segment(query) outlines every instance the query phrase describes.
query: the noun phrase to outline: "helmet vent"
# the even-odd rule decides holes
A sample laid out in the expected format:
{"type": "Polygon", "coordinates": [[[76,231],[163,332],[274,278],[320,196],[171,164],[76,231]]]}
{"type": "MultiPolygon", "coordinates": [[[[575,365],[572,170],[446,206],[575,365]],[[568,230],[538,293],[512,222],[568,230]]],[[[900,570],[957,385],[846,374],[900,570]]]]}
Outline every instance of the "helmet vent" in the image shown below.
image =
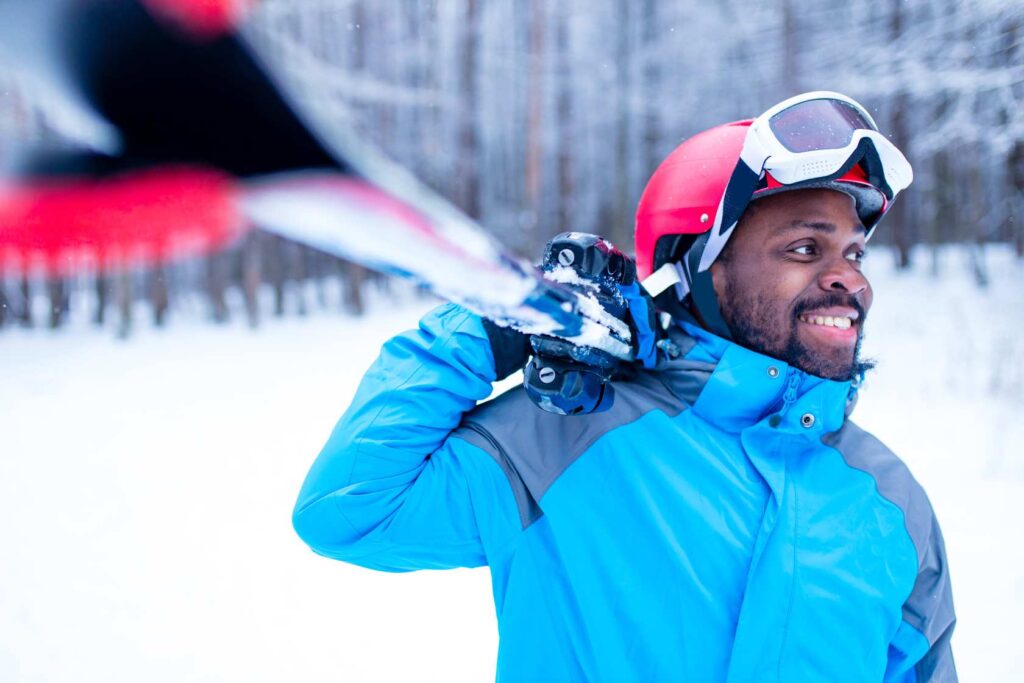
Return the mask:
{"type": "Polygon", "coordinates": [[[816,162],[806,163],[801,168],[800,174],[809,176],[824,175],[830,170],[830,164],[826,161],[818,161],[816,162]]]}

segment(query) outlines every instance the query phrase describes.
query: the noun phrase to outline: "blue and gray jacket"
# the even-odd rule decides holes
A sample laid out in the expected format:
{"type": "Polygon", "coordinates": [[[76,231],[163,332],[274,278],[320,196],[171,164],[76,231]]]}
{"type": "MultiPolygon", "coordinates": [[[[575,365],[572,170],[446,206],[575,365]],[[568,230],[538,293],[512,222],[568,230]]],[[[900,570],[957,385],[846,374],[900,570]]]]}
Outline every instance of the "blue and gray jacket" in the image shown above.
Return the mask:
{"type": "Polygon", "coordinates": [[[685,354],[617,385],[615,405],[606,413],[568,418],[537,410],[519,387],[481,405],[495,378],[492,352],[479,317],[447,304],[423,318],[418,329],[388,341],[304,482],[294,515],[295,529],[321,555],[380,570],[490,566],[499,627],[498,680],[516,681],[956,681],[949,640],[955,622],[942,537],[926,496],[902,462],[876,439],[845,418],[850,384],[819,379],[685,324],[671,331],[685,354]]]}

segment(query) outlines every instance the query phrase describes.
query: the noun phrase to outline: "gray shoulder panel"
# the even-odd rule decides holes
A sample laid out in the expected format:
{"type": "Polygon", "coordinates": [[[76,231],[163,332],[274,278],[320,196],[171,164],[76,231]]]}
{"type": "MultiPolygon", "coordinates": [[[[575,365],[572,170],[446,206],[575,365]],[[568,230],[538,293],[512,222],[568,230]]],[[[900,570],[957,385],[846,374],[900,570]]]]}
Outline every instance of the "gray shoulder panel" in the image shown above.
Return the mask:
{"type": "MultiPolygon", "coordinates": [[[[919,566],[917,580],[903,608],[903,619],[926,636],[932,647],[929,656],[940,651],[944,643],[948,652],[948,639],[955,622],[948,570],[942,536],[931,506],[923,490],[904,463],[874,436],[848,420],[840,430],[823,437],[823,442],[839,451],[849,466],[867,472],[875,481],[880,495],[893,503],[903,511],[907,530],[917,552],[919,566]]],[[[925,666],[927,658],[919,665],[925,666]]],[[[952,667],[951,656],[948,667],[952,667]]]]}
{"type": "Polygon", "coordinates": [[[951,648],[950,641],[955,621],[945,630],[931,646],[930,650],[926,654],[915,666],[915,671],[918,681],[926,681],[930,683],[957,683],[958,679],[951,648]]]}
{"type": "Polygon", "coordinates": [[[494,459],[503,471],[510,484],[517,506],[521,523],[524,529],[531,524],[542,515],[539,507],[504,450],[491,434],[477,424],[470,422],[464,422],[452,436],[463,440],[483,450],[494,459]]]}
{"type": "Polygon", "coordinates": [[[658,377],[672,394],[688,406],[692,406],[707,383],[715,369],[716,365],[712,363],[682,359],[671,363],[669,372],[660,373],[658,377]]]}
{"type": "MultiPolygon", "coordinates": [[[[467,440],[488,452],[505,471],[520,506],[519,512],[525,528],[541,514],[538,503],[557,478],[585,451],[604,435],[616,428],[630,423],[652,411],[659,410],[673,417],[688,406],[676,393],[668,380],[674,369],[665,371],[641,372],[629,380],[615,382],[615,398],[612,408],[602,413],[569,417],[552,414],[539,409],[531,402],[521,387],[517,387],[486,403],[480,405],[465,416],[462,424],[453,436],[467,440]]],[[[688,394],[696,395],[707,379],[708,373],[686,384],[688,394]]]]}

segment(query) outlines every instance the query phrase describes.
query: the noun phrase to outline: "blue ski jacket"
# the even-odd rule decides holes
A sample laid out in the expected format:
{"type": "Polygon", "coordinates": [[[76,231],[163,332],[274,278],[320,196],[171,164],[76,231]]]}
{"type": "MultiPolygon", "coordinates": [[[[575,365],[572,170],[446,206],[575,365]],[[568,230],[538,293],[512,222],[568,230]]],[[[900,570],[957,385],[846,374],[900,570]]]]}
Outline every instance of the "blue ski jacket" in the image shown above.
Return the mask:
{"type": "Polygon", "coordinates": [[[942,538],[929,502],[903,463],[879,441],[846,418],[850,385],[813,377],[682,322],[670,331],[683,354],[616,386],[615,405],[606,413],[565,418],[534,408],[520,387],[479,405],[491,392],[495,361],[480,318],[448,304],[425,316],[419,328],[388,341],[309,473],[293,514],[296,531],[318,554],[382,571],[489,565],[499,628],[498,681],[956,681],[949,640],[955,621],[942,538]]]}

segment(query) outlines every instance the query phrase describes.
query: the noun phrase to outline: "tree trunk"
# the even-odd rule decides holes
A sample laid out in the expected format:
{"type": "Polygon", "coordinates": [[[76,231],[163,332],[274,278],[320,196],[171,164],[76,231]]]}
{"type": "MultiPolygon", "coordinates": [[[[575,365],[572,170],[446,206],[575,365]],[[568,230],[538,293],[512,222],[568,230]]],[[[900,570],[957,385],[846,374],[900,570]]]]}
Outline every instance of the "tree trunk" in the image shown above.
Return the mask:
{"type": "Polygon", "coordinates": [[[973,236],[972,243],[969,253],[971,261],[972,270],[976,283],[979,287],[986,288],[989,283],[989,276],[985,256],[985,248],[987,228],[982,222],[989,213],[986,206],[982,175],[982,163],[983,151],[975,147],[974,154],[962,155],[961,160],[966,160],[971,165],[966,169],[969,179],[969,216],[970,230],[973,236]]]}
{"type": "Polygon", "coordinates": [[[4,327],[10,315],[10,303],[6,293],[5,278],[3,272],[0,270],[0,328],[4,327]]]}
{"type": "Polygon", "coordinates": [[[165,327],[169,310],[169,293],[166,267],[162,265],[153,266],[150,276],[149,296],[152,308],[154,326],[161,328],[165,327]]]}
{"type": "Polygon", "coordinates": [[[67,281],[63,278],[55,276],[47,279],[46,287],[49,305],[48,310],[48,323],[50,329],[57,329],[66,321],[66,317],[69,311],[69,294],[67,281]]]}
{"type": "Polygon", "coordinates": [[[527,243],[529,250],[538,247],[541,241],[543,226],[541,226],[544,143],[543,119],[545,87],[544,73],[545,65],[545,3],[540,0],[532,0],[529,6],[529,34],[527,102],[527,117],[525,159],[525,189],[526,209],[530,217],[528,225],[524,226],[529,236],[527,243]]]}
{"type": "Polygon", "coordinates": [[[114,275],[115,295],[119,313],[117,332],[117,337],[121,339],[127,339],[131,333],[133,320],[133,282],[132,273],[126,269],[114,275]]]}
{"type": "Polygon", "coordinates": [[[265,237],[259,230],[252,230],[246,238],[242,251],[242,270],[243,292],[248,325],[252,328],[258,327],[260,320],[259,302],[258,297],[262,271],[261,247],[265,237]]]}
{"type": "Polygon", "coordinates": [[[634,209],[631,205],[629,164],[630,154],[631,109],[630,105],[633,87],[631,73],[632,0],[620,0],[617,4],[617,25],[615,51],[616,81],[614,85],[616,107],[614,161],[614,205],[612,209],[612,223],[606,227],[609,238],[617,244],[626,244],[632,231],[634,209]]]}
{"type": "MultiPolygon", "coordinates": [[[[1009,186],[1006,190],[1008,198],[1008,215],[1016,256],[1024,260],[1024,141],[1018,137],[1007,157],[1008,169],[1007,177],[1009,186]]],[[[1010,21],[1005,35],[1006,44],[1008,48],[1004,54],[1006,64],[1020,64],[1024,53],[1024,40],[1021,36],[1022,15],[1018,15],[1010,21]]]]}
{"type": "Polygon", "coordinates": [[[480,26],[477,0],[465,0],[465,22],[463,28],[463,35],[459,81],[461,85],[459,112],[460,117],[455,174],[455,200],[457,205],[472,218],[480,218],[479,181],[478,177],[477,98],[478,45],[480,26]]]}
{"type": "MultiPolygon", "coordinates": [[[[909,204],[905,201],[896,201],[890,210],[886,222],[886,232],[890,235],[892,242],[896,249],[898,269],[907,269],[911,264],[911,249],[914,240],[911,231],[909,211],[909,204]]],[[[906,110],[908,106],[908,99],[902,85],[891,101],[892,109],[890,127],[890,139],[900,149],[906,151],[909,140],[906,123],[906,110]]],[[[897,45],[903,32],[902,0],[891,0],[890,27],[890,40],[897,45]]]]}
{"type": "Polygon", "coordinates": [[[556,110],[557,114],[557,137],[558,153],[557,157],[558,193],[557,203],[558,207],[557,226],[559,232],[572,230],[575,225],[573,208],[575,199],[572,174],[573,150],[572,90],[573,84],[573,75],[569,39],[569,30],[570,10],[565,3],[556,3],[556,44],[558,89],[556,110]]]}
{"type": "Polygon", "coordinates": [[[30,283],[27,275],[23,275],[20,279],[19,284],[19,292],[20,298],[18,311],[15,317],[22,327],[31,328],[33,325],[32,300],[32,295],[30,283]]]}
{"type": "Polygon", "coordinates": [[[661,128],[660,111],[661,99],[658,95],[662,92],[662,74],[661,53],[652,49],[657,45],[663,29],[659,24],[658,0],[645,0],[643,19],[643,42],[645,46],[645,58],[643,91],[652,95],[645,98],[646,107],[643,133],[644,147],[644,173],[645,177],[656,168],[662,157],[660,146],[662,132],[661,128]]]}
{"type": "Polygon", "coordinates": [[[285,309],[285,241],[281,237],[274,235],[268,235],[265,241],[266,248],[264,252],[266,269],[274,292],[273,316],[278,317],[283,317],[285,309]]]}
{"type": "Polygon", "coordinates": [[[94,288],[96,299],[96,308],[94,312],[93,319],[94,324],[101,327],[105,324],[106,319],[105,315],[112,283],[110,277],[97,272],[94,281],[94,288]]]}
{"type": "Polygon", "coordinates": [[[296,312],[301,316],[305,316],[309,313],[306,298],[306,282],[307,278],[306,261],[307,247],[294,243],[289,243],[287,251],[288,257],[288,277],[290,281],[296,303],[296,312]]]}
{"type": "Polygon", "coordinates": [[[311,275],[315,282],[316,298],[318,308],[323,310],[328,308],[328,292],[327,288],[328,280],[328,265],[332,257],[312,250],[309,255],[310,267],[311,275]]]}
{"type": "MultiPolygon", "coordinates": [[[[959,209],[960,202],[957,193],[952,190],[959,187],[961,182],[954,171],[959,165],[953,162],[958,151],[942,149],[938,151],[935,156],[936,162],[934,168],[934,192],[930,200],[935,205],[935,214],[934,227],[937,244],[942,245],[961,238],[957,229],[957,225],[961,220],[959,209]]],[[[933,272],[936,276],[940,275],[937,257],[933,272]]]]}
{"type": "Polygon", "coordinates": [[[1012,231],[1016,254],[1018,258],[1024,258],[1024,141],[1018,140],[1014,145],[1012,152],[1008,155],[1009,197],[1009,219],[1012,223],[1012,231]]]}
{"type": "Polygon", "coordinates": [[[225,294],[227,285],[228,267],[226,254],[222,252],[210,254],[206,259],[206,289],[211,309],[211,315],[214,322],[219,323],[226,323],[230,317],[225,294]]]}
{"type": "Polygon", "coordinates": [[[344,293],[342,300],[343,310],[354,316],[362,316],[365,311],[365,305],[363,293],[363,289],[368,273],[364,266],[341,260],[340,264],[344,293]]]}
{"type": "Polygon", "coordinates": [[[782,0],[782,26],[783,46],[782,73],[781,77],[783,88],[787,97],[797,94],[802,91],[799,85],[798,66],[798,48],[801,38],[798,32],[798,15],[793,6],[794,0],[782,0]]]}

